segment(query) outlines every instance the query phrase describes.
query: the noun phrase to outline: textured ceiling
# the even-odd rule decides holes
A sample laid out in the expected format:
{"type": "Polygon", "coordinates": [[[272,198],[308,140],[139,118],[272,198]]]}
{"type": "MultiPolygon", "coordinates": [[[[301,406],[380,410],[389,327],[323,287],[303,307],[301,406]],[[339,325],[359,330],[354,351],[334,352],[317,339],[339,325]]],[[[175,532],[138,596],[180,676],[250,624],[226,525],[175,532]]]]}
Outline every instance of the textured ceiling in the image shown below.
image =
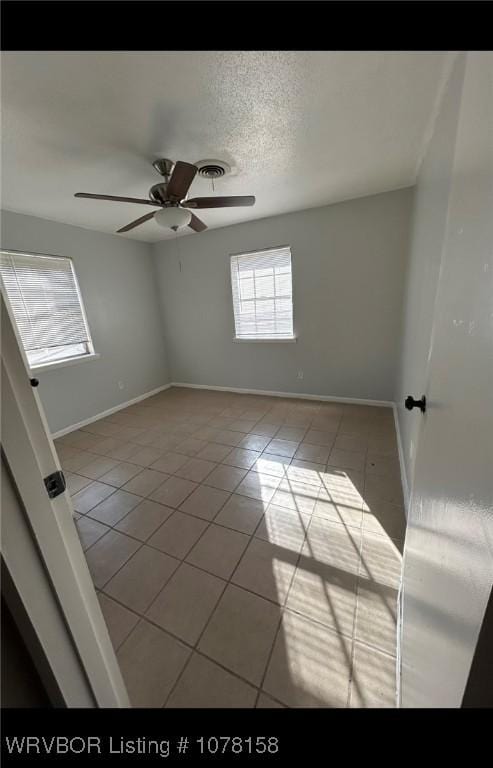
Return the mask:
{"type": "MultiPolygon", "coordinates": [[[[414,182],[448,54],[412,52],[263,52],[3,53],[2,58],[2,208],[110,233],[151,209],[144,206],[74,199],[75,191],[146,197],[150,186],[161,179],[150,164],[157,156],[194,162],[204,158],[222,158],[235,168],[233,175],[215,182],[215,194],[255,194],[258,200],[254,208],[201,211],[201,217],[212,228],[408,186],[414,182]]],[[[124,237],[150,241],[163,240],[168,234],[152,220],[124,237]]],[[[190,189],[190,196],[212,195],[211,182],[197,178],[190,189]]]]}

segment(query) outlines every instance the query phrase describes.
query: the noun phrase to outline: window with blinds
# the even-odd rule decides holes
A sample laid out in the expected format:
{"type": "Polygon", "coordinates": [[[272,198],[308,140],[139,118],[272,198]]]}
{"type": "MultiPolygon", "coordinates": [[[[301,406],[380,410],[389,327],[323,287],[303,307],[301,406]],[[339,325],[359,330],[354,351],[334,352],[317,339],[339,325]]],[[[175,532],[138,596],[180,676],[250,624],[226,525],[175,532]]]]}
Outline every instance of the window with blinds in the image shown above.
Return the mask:
{"type": "Polygon", "coordinates": [[[11,309],[30,367],[35,368],[46,364],[64,361],[93,353],[93,348],[72,260],[66,257],[50,256],[4,251],[0,251],[0,271],[3,289],[11,309]]]}
{"type": "Polygon", "coordinates": [[[231,279],[236,338],[247,340],[272,340],[293,339],[293,318],[291,253],[289,245],[260,251],[239,254],[231,256],[231,279]]]}

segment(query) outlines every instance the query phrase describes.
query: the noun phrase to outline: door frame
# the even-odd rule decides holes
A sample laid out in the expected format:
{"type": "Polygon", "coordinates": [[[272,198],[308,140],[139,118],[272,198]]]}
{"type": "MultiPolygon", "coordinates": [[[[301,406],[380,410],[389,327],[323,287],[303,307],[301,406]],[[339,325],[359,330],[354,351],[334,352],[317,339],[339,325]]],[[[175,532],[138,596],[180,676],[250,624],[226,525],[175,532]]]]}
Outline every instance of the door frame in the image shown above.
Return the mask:
{"type": "Polygon", "coordinates": [[[3,483],[2,558],[60,692],[64,704],[68,707],[130,707],[127,691],[102,613],[74,522],[72,503],[66,490],[55,498],[49,498],[43,479],[61,468],[37,389],[31,386],[29,373],[17,331],[11,319],[4,297],[0,295],[1,303],[2,467],[3,483]]]}

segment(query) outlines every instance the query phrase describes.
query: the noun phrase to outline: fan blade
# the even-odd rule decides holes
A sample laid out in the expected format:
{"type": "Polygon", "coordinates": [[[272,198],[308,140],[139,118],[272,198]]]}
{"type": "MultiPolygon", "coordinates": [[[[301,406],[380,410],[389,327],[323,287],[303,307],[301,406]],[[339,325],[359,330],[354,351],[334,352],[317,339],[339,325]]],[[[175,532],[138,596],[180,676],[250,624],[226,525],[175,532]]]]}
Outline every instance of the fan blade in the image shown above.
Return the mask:
{"type": "Polygon", "coordinates": [[[182,207],[195,209],[212,208],[232,207],[237,206],[252,206],[255,202],[255,196],[234,196],[224,197],[218,196],[216,197],[203,197],[186,200],[181,203],[182,207]]]}
{"type": "Polygon", "coordinates": [[[203,222],[197,217],[193,214],[190,222],[188,226],[194,230],[195,232],[199,232],[203,231],[207,229],[207,225],[203,222]]]}
{"type": "Polygon", "coordinates": [[[121,233],[126,232],[144,223],[154,217],[154,212],[151,212],[142,216],[134,221],[118,230],[117,233],[121,233]]]}
{"type": "Polygon", "coordinates": [[[143,199],[130,197],[126,197],[107,195],[95,194],[78,192],[80,193],[74,193],[74,197],[83,198],[106,200],[112,201],[134,203],[143,204],[161,207],[159,203],[152,201],[148,199],[143,199]]]}
{"type": "Polygon", "coordinates": [[[179,160],[175,165],[169,182],[167,186],[167,194],[168,198],[176,201],[180,201],[185,197],[192,182],[193,181],[198,170],[196,166],[179,160]]]}

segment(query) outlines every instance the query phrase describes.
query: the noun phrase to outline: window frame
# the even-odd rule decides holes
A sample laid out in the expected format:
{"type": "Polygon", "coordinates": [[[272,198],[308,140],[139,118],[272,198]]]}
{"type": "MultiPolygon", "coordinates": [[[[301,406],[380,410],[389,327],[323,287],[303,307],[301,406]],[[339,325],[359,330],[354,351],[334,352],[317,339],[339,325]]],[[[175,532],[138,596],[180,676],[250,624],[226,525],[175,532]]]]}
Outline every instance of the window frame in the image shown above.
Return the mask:
{"type": "Polygon", "coordinates": [[[88,351],[84,354],[61,358],[36,364],[31,364],[24,346],[7,290],[0,274],[0,283],[8,312],[28,371],[32,373],[38,373],[72,365],[89,360],[99,359],[100,355],[95,351],[91,332],[77,275],[73,258],[69,256],[62,256],[58,254],[51,254],[1,247],[0,253],[34,257],[57,259],[64,259],[69,261],[83,320],[87,333],[87,343],[88,351]]]}
{"type": "Polygon", "coordinates": [[[287,244],[279,244],[271,246],[247,251],[242,251],[229,254],[229,268],[230,278],[231,300],[233,319],[233,330],[234,328],[233,342],[238,343],[265,343],[269,344],[276,343],[296,343],[298,338],[295,329],[294,292],[293,269],[293,254],[291,245],[287,244]],[[291,299],[292,317],[292,336],[283,337],[237,336],[236,331],[236,320],[234,302],[233,279],[233,275],[231,267],[233,258],[244,256],[260,254],[281,249],[288,249],[290,254],[291,299]]]}

